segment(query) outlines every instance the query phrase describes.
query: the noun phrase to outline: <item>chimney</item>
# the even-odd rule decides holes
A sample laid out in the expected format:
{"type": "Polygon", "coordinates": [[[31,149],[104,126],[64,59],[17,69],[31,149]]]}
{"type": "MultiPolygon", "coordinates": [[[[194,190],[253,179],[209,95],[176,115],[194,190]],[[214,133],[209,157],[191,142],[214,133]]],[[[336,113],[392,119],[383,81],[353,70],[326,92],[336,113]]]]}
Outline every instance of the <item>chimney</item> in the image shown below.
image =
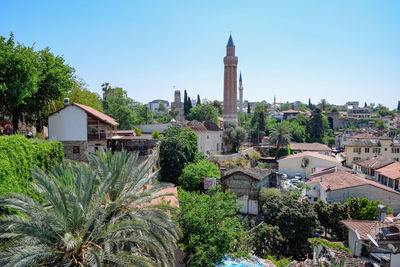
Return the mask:
{"type": "Polygon", "coordinates": [[[64,107],[70,104],[69,99],[70,98],[64,98],[64,107]]]}
{"type": "Polygon", "coordinates": [[[378,217],[379,222],[384,222],[387,210],[387,207],[383,205],[378,205],[379,214],[378,217]]]}

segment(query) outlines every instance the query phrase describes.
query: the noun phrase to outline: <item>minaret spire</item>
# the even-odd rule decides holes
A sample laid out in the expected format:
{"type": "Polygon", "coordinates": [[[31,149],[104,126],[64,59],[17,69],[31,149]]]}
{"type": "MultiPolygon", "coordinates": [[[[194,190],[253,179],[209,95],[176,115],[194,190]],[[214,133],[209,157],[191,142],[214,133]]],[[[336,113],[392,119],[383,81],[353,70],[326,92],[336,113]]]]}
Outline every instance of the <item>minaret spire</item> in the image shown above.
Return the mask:
{"type": "Polygon", "coordinates": [[[226,56],[224,58],[224,111],[223,120],[224,122],[231,121],[237,123],[237,67],[238,59],[235,55],[235,46],[233,42],[232,36],[230,34],[226,48],[227,52],[226,56]]]}
{"type": "Polygon", "coordinates": [[[243,93],[242,78],[241,72],[240,71],[239,82],[239,110],[242,111],[243,111],[243,93]]]}

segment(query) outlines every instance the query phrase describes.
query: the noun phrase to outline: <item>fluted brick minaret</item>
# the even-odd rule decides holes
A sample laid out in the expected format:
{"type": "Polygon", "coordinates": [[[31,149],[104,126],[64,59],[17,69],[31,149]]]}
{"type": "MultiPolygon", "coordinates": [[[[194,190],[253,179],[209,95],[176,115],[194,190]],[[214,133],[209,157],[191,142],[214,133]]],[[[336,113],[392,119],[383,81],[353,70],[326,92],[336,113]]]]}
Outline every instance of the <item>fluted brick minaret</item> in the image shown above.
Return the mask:
{"type": "Polygon", "coordinates": [[[235,55],[235,48],[231,35],[228,40],[227,49],[227,54],[224,58],[224,110],[223,121],[225,122],[232,121],[237,123],[237,69],[238,59],[235,55]]]}
{"type": "Polygon", "coordinates": [[[239,82],[239,110],[242,111],[243,111],[243,93],[242,78],[241,72],[240,71],[239,82]]]}

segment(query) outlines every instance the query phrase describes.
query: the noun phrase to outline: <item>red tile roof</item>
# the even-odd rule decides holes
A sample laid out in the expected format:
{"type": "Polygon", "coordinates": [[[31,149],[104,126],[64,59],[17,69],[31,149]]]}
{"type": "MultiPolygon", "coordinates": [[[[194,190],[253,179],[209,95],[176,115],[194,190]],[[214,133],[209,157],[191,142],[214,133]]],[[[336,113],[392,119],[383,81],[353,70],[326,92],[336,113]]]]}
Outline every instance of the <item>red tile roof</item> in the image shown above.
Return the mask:
{"type": "Polygon", "coordinates": [[[374,169],[378,169],[388,165],[394,162],[394,160],[385,158],[386,157],[379,156],[377,157],[373,157],[369,159],[363,160],[356,163],[356,165],[360,165],[358,166],[374,169]]]}
{"type": "Polygon", "coordinates": [[[367,234],[369,234],[375,239],[376,239],[378,232],[378,223],[377,221],[357,220],[344,220],[342,221],[341,221],[346,227],[354,232],[357,230],[362,240],[369,240],[367,234]]]}
{"type": "Polygon", "coordinates": [[[117,126],[119,125],[114,119],[107,115],[93,108],[82,104],[76,103],[72,103],[70,104],[78,107],[82,109],[86,112],[94,116],[100,120],[104,122],[113,126],[117,126]]]}
{"type": "Polygon", "coordinates": [[[331,150],[329,147],[323,144],[319,143],[301,143],[291,142],[289,145],[292,150],[312,151],[319,151],[330,152],[331,150]]]}
{"type": "Polygon", "coordinates": [[[292,114],[297,113],[304,113],[298,110],[289,109],[291,110],[282,111],[283,114],[291,114],[294,113],[292,114]]]}
{"type": "Polygon", "coordinates": [[[400,179],[400,162],[395,162],[388,165],[377,170],[375,171],[378,173],[389,178],[394,179],[400,179]]]}
{"type": "Polygon", "coordinates": [[[350,139],[377,139],[377,137],[375,135],[367,133],[359,133],[361,134],[357,134],[353,136],[347,137],[350,139]]]}
{"type": "Polygon", "coordinates": [[[294,154],[287,156],[278,160],[278,162],[284,160],[296,158],[308,156],[317,158],[334,162],[335,163],[340,163],[340,161],[334,157],[320,154],[321,153],[315,152],[305,151],[305,152],[294,154]]]}
{"type": "Polygon", "coordinates": [[[338,190],[365,185],[369,185],[400,195],[400,192],[396,191],[393,189],[379,183],[366,179],[354,174],[344,171],[338,171],[338,172],[326,174],[324,175],[318,176],[309,181],[306,182],[306,184],[310,184],[319,183],[324,191],[328,191],[328,186],[331,191],[338,190]]]}

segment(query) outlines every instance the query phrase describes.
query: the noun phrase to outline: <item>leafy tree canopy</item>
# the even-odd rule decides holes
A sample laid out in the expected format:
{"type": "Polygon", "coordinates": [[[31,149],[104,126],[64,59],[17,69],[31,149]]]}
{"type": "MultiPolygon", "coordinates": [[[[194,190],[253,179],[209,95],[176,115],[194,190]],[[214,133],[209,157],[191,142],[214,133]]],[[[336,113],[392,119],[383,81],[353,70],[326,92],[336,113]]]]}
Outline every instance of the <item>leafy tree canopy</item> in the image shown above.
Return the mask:
{"type": "Polygon", "coordinates": [[[178,180],[178,184],[182,187],[181,188],[187,191],[203,191],[202,179],[206,177],[211,178],[220,178],[220,172],[218,168],[215,164],[205,159],[195,162],[191,163],[185,166],[178,180]]]}
{"type": "Polygon", "coordinates": [[[225,124],[225,129],[223,135],[223,139],[225,143],[231,145],[232,149],[232,152],[237,153],[242,143],[247,139],[247,135],[245,130],[242,128],[236,125],[236,123],[229,123],[229,122],[225,124]]]}
{"type": "Polygon", "coordinates": [[[196,105],[195,107],[191,108],[189,114],[188,112],[187,119],[190,120],[197,120],[201,122],[208,121],[206,120],[211,121],[217,124],[218,124],[218,112],[217,108],[215,108],[213,104],[204,104],[200,105],[196,105]]]}
{"type": "Polygon", "coordinates": [[[190,193],[183,190],[179,190],[179,195],[180,211],[178,217],[178,221],[182,231],[183,251],[187,253],[187,262],[189,266],[210,266],[214,265],[223,258],[225,254],[232,254],[236,256],[245,256],[249,253],[244,245],[246,234],[236,214],[236,197],[228,192],[216,192],[211,196],[199,193],[190,193]]]}

